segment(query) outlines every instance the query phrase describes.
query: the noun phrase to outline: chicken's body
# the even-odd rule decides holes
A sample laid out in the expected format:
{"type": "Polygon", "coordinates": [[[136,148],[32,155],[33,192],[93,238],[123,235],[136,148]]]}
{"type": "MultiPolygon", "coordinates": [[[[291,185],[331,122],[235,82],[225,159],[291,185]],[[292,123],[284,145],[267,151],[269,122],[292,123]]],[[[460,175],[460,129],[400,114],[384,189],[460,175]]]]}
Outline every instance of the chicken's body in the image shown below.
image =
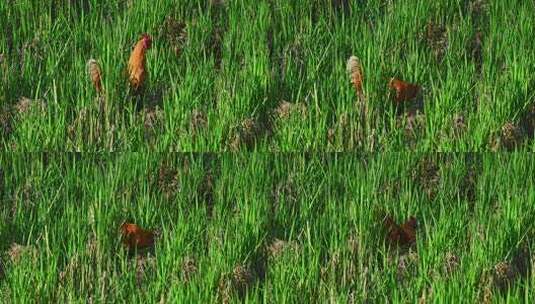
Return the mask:
{"type": "Polygon", "coordinates": [[[89,76],[94,86],[97,93],[97,94],[101,94],[102,92],[102,76],[100,67],[98,63],[95,59],[90,59],[87,64],[87,68],[88,70],[89,76]]]}
{"type": "Polygon", "coordinates": [[[154,233],[148,230],[144,230],[135,224],[129,223],[123,223],[121,226],[122,240],[125,246],[126,246],[130,249],[139,248],[145,248],[150,247],[154,245],[154,233]]]}
{"type": "Polygon", "coordinates": [[[405,102],[415,99],[419,95],[420,91],[420,86],[410,83],[394,78],[392,78],[389,83],[389,88],[395,90],[396,94],[395,95],[395,102],[399,105],[405,102]]]}
{"type": "Polygon", "coordinates": [[[147,77],[146,64],[146,57],[145,59],[146,52],[151,46],[151,38],[147,35],[143,35],[141,39],[136,44],[128,62],[128,68],[129,80],[131,88],[135,91],[137,91],[142,88],[147,77]]]}
{"type": "Polygon", "coordinates": [[[361,128],[359,128],[359,133],[357,136],[362,139],[367,131],[363,128],[366,128],[366,120],[368,116],[368,107],[366,103],[363,88],[364,74],[362,65],[359,58],[355,56],[351,56],[347,62],[346,69],[349,76],[351,82],[354,88],[358,98],[357,104],[359,108],[358,110],[360,114],[360,122],[361,128]]]}
{"type": "Polygon", "coordinates": [[[348,61],[346,69],[354,88],[356,92],[360,99],[363,99],[363,91],[362,87],[363,79],[363,73],[362,66],[359,59],[355,56],[351,56],[348,61]]]}
{"type": "Polygon", "coordinates": [[[398,245],[405,246],[414,244],[416,241],[416,233],[417,221],[415,217],[410,217],[407,222],[401,225],[396,224],[394,220],[388,215],[383,221],[385,227],[387,232],[387,239],[391,245],[398,245]]]}

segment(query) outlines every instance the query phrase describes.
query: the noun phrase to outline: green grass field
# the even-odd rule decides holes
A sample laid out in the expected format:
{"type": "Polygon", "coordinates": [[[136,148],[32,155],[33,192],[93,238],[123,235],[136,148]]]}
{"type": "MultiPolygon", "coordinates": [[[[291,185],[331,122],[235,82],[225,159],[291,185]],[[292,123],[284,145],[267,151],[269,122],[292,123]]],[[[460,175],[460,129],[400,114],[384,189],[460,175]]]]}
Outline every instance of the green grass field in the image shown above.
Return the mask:
{"type": "Polygon", "coordinates": [[[534,181],[535,161],[530,155],[455,155],[394,153],[383,156],[344,154],[340,155],[202,154],[145,155],[128,153],[123,155],[82,156],[74,154],[2,155],[0,162],[4,177],[0,215],[1,252],[4,276],[0,281],[0,303],[45,302],[107,303],[112,302],[176,303],[247,302],[288,303],[302,302],[330,303],[405,303],[409,302],[436,303],[482,302],[487,303],[527,303],[535,297],[535,274],[529,270],[535,262],[534,247],[535,191],[534,181]],[[153,252],[129,255],[120,242],[119,225],[126,220],[160,232],[153,252]],[[399,223],[414,215],[418,221],[416,244],[408,249],[388,245],[381,220],[382,214],[389,214],[399,223]]]}
{"type": "Polygon", "coordinates": [[[0,159],[3,175],[0,217],[0,248],[4,274],[0,281],[0,303],[66,302],[91,303],[125,302],[130,303],[234,303],[238,302],[297,303],[500,303],[531,303],[535,297],[535,273],[530,270],[535,263],[535,211],[534,160],[531,156],[480,154],[455,155],[394,153],[382,155],[324,154],[291,155],[251,154],[176,154],[172,155],[127,153],[95,156],[81,156],[76,154],[2,155],[0,159]],[[129,255],[120,242],[119,225],[126,220],[160,232],[153,251],[129,255]],[[416,244],[408,249],[388,245],[381,220],[382,214],[390,214],[399,224],[411,216],[417,217],[416,244]]]}
{"type": "Polygon", "coordinates": [[[213,152],[235,150],[276,151],[396,151],[408,149],[420,151],[477,151],[518,149],[535,152],[535,49],[530,32],[534,32],[535,2],[520,0],[502,1],[480,0],[403,1],[385,0],[354,1],[346,8],[343,0],[244,1],[112,0],[108,1],[6,0],[0,2],[0,91],[2,144],[6,149],[70,151],[147,151],[213,152]],[[147,61],[150,78],[140,109],[134,109],[132,97],[128,95],[124,72],[131,49],[141,34],[146,32],[153,36],[153,47],[148,53],[147,61]],[[396,115],[386,85],[392,76],[423,86],[424,105],[420,115],[396,115]],[[359,121],[359,109],[345,69],[346,60],[353,54],[361,59],[365,75],[364,88],[369,111],[364,122],[359,121]],[[92,57],[101,63],[108,107],[100,112],[95,92],[86,73],[86,63],[92,57]]]}
{"type": "Polygon", "coordinates": [[[498,303],[535,303],[535,156],[535,43],[535,0],[258,0],[0,0],[0,147],[0,254],[0,303],[498,303]],[[132,49],[144,32],[152,36],[152,47],[147,53],[148,79],[143,92],[136,96],[129,91],[126,69],[132,49]],[[128,251],[120,226],[127,221],[156,233],[155,245],[128,251]],[[399,109],[388,86],[393,77],[422,87],[420,98],[399,109]],[[362,100],[352,86],[346,65],[351,55],[360,59],[364,76],[362,100]],[[101,67],[104,92],[99,97],[88,75],[87,62],[94,58],[101,67]]]}

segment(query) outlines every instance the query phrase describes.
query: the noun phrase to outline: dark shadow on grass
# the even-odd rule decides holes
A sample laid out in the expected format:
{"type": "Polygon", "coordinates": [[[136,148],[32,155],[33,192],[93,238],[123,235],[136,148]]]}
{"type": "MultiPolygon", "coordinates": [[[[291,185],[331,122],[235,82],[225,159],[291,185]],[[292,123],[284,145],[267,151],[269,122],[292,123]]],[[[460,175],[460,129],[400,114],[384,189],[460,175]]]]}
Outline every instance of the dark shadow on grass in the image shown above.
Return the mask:
{"type": "Polygon", "coordinates": [[[208,219],[212,219],[213,215],[213,210],[215,202],[215,190],[214,188],[221,171],[220,164],[219,156],[214,153],[203,153],[202,157],[202,161],[204,174],[202,179],[197,189],[197,193],[199,200],[205,204],[208,219]]]}
{"type": "Polygon", "coordinates": [[[216,70],[219,71],[221,68],[223,53],[223,45],[225,34],[228,28],[227,14],[225,5],[226,5],[224,1],[212,1],[210,7],[211,16],[212,22],[212,30],[208,39],[205,44],[207,46],[206,48],[214,60],[216,70]]]}

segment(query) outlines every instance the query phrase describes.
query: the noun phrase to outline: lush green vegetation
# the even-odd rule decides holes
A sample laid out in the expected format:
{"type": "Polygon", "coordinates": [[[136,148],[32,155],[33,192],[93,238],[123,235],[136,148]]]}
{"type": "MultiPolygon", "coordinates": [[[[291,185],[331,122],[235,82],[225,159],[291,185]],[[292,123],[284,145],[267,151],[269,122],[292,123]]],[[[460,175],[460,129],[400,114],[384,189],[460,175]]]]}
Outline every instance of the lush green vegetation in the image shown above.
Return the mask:
{"type": "Polygon", "coordinates": [[[82,156],[73,154],[3,155],[0,159],[3,175],[0,217],[0,249],[5,273],[0,282],[0,302],[138,302],[195,302],[238,301],[278,303],[313,302],[412,302],[423,299],[431,303],[474,302],[528,302],[535,298],[535,274],[529,270],[534,264],[535,162],[529,155],[447,155],[427,154],[343,155],[313,154],[304,155],[238,154],[150,155],[128,153],[116,155],[82,156]],[[154,251],[129,255],[120,242],[119,225],[126,220],[160,232],[154,251]],[[389,213],[399,224],[412,215],[418,219],[416,244],[408,249],[389,246],[381,219],[389,213]]]}
{"type": "Polygon", "coordinates": [[[107,150],[211,151],[255,149],[261,151],[326,151],[373,150],[468,151],[496,149],[515,149],[534,150],[535,111],[534,107],[535,51],[530,34],[534,29],[535,5],[533,1],[514,0],[508,1],[464,0],[413,1],[373,0],[354,2],[346,8],[343,0],[297,1],[187,1],[167,0],[111,1],[7,0],[0,3],[0,88],[2,143],[5,148],[24,150],[94,151],[107,150]],[[153,35],[153,46],[147,56],[150,79],[139,110],[132,107],[136,102],[127,92],[124,70],[132,47],[143,32],[153,35]],[[387,83],[392,76],[424,86],[422,115],[397,115],[388,96],[387,83]],[[345,71],[345,64],[351,53],[361,59],[365,75],[364,88],[369,110],[364,123],[359,122],[359,107],[345,71]],[[102,66],[107,108],[102,111],[86,72],[86,61],[96,58],[102,66]]]}
{"type": "Polygon", "coordinates": [[[5,153],[0,153],[0,303],[142,303],[412,303],[535,303],[535,159],[529,153],[535,151],[535,90],[534,1],[448,0],[433,1],[369,0],[262,0],[258,1],[184,0],[0,0],[0,145],[5,153]],[[134,45],[144,32],[153,37],[146,59],[149,77],[141,94],[131,93],[125,69],[134,45]],[[126,249],[120,227],[128,221],[158,234],[154,247],[133,252],[126,249]],[[399,107],[394,100],[401,95],[388,89],[391,77],[421,86],[419,97],[399,107]],[[352,54],[363,67],[363,97],[353,88],[345,65],[352,54]],[[95,59],[101,69],[104,94],[98,95],[86,69],[89,59],[95,59]],[[511,151],[516,153],[484,154],[480,151],[511,151]],[[76,154],[71,151],[100,152],[76,154]]]}

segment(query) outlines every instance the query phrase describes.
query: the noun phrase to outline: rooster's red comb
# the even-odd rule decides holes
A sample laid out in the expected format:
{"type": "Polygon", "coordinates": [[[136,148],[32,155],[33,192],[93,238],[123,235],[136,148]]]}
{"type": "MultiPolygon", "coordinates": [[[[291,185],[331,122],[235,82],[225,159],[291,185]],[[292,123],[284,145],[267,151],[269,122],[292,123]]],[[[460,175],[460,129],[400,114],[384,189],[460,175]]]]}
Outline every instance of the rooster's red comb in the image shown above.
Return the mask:
{"type": "Polygon", "coordinates": [[[145,46],[147,49],[151,47],[152,41],[152,39],[150,35],[146,33],[144,33],[141,35],[141,39],[145,42],[145,46]]]}

